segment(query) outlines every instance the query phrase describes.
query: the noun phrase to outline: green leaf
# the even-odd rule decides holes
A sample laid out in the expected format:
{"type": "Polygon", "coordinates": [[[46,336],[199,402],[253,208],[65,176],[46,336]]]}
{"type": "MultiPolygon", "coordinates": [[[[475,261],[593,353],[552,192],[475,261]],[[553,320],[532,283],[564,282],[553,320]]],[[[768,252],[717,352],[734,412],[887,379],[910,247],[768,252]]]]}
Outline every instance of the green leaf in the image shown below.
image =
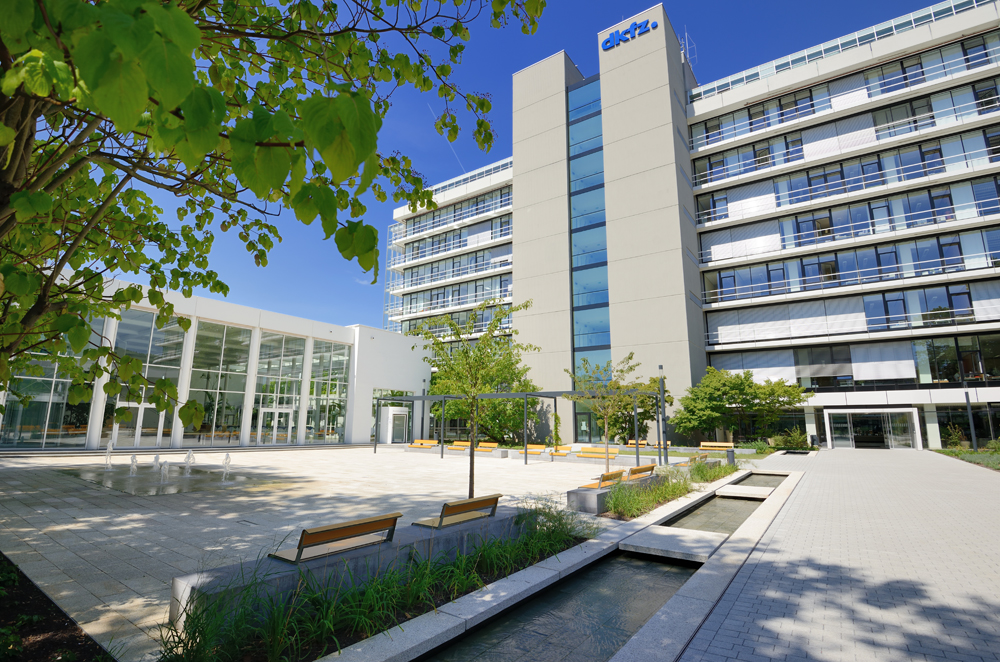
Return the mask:
{"type": "Polygon", "coordinates": [[[195,81],[194,73],[195,67],[192,58],[186,55],[173,43],[165,41],[155,36],[141,55],[141,65],[147,79],[163,105],[168,109],[176,108],[189,94],[194,87],[195,81]]]}
{"type": "Polygon", "coordinates": [[[15,139],[18,133],[13,129],[4,125],[0,124],[0,147],[3,147],[12,143],[15,139]]]}
{"type": "Polygon", "coordinates": [[[88,345],[91,335],[91,330],[88,325],[79,325],[69,330],[66,334],[67,339],[74,352],[78,353],[84,350],[88,345]]]}
{"type": "Polygon", "coordinates": [[[63,314],[56,318],[54,325],[55,329],[61,333],[64,333],[79,325],[81,319],[75,315],[69,314],[63,314]]]}
{"type": "Polygon", "coordinates": [[[30,281],[28,277],[21,273],[15,272],[7,275],[5,279],[6,286],[6,290],[12,294],[19,297],[27,294],[30,290],[30,281]]]}
{"type": "Polygon", "coordinates": [[[113,41],[102,31],[94,31],[82,37],[72,53],[74,64],[84,82],[92,90],[97,88],[103,74],[112,64],[112,54],[115,48],[113,41]]]}
{"type": "Polygon", "coordinates": [[[164,6],[158,2],[149,2],[144,4],[143,8],[154,21],[159,32],[174,43],[185,53],[189,53],[199,46],[201,39],[201,33],[191,16],[174,4],[164,6]]]}
{"type": "Polygon", "coordinates": [[[200,426],[204,418],[205,412],[203,405],[194,400],[188,400],[178,411],[179,416],[183,425],[188,426],[192,426],[196,428],[200,426]]]}
{"type": "Polygon", "coordinates": [[[99,85],[93,92],[93,98],[97,103],[101,112],[114,121],[117,129],[124,132],[131,131],[136,125],[146,105],[148,94],[146,79],[140,67],[133,61],[112,60],[99,85]]]}
{"type": "Polygon", "coordinates": [[[35,14],[35,3],[31,0],[8,0],[4,3],[2,27],[0,32],[11,37],[16,41],[20,41],[31,28],[35,14]]]}
{"type": "Polygon", "coordinates": [[[376,152],[372,152],[364,162],[364,166],[358,186],[354,195],[360,195],[368,189],[375,178],[381,171],[381,160],[376,152]]]}
{"type": "Polygon", "coordinates": [[[353,93],[342,93],[331,99],[317,94],[301,103],[300,107],[301,125],[311,146],[319,152],[329,170],[333,183],[338,184],[355,175],[359,165],[375,151],[377,144],[377,133],[382,121],[374,113],[367,98],[353,93]]]}
{"type": "Polygon", "coordinates": [[[288,176],[291,164],[287,149],[282,147],[258,147],[255,158],[255,166],[261,182],[271,190],[276,190],[281,188],[288,176]]]}

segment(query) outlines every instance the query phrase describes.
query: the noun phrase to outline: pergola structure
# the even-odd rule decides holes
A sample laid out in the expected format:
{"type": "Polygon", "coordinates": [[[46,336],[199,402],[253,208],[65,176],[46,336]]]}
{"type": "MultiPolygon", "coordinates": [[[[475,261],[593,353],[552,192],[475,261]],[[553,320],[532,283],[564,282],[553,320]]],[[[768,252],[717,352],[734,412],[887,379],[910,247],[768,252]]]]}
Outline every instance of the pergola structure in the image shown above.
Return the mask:
{"type": "MultiPolygon", "coordinates": [[[[535,398],[553,399],[554,407],[553,413],[557,413],[558,400],[563,397],[572,396],[586,397],[590,393],[583,391],[562,391],[521,392],[517,393],[483,393],[475,396],[476,400],[495,399],[521,399],[524,404],[524,422],[522,432],[524,451],[524,461],[527,465],[527,430],[528,400],[535,398]]],[[[444,406],[447,401],[465,400],[466,396],[448,394],[446,395],[388,396],[376,398],[376,426],[373,450],[377,453],[381,419],[381,406],[383,401],[415,404],[419,402],[442,403],[442,419],[439,431],[440,456],[444,458],[444,406]]],[[[657,443],[657,463],[661,465],[668,461],[668,452],[663,443],[663,426],[660,421],[665,420],[665,402],[661,387],[661,393],[633,390],[624,393],[633,395],[633,416],[635,441],[638,442],[638,414],[637,399],[639,395],[654,397],[657,401],[656,413],[657,443]]],[[[640,464],[639,446],[636,442],[636,467],[640,464]]]]}

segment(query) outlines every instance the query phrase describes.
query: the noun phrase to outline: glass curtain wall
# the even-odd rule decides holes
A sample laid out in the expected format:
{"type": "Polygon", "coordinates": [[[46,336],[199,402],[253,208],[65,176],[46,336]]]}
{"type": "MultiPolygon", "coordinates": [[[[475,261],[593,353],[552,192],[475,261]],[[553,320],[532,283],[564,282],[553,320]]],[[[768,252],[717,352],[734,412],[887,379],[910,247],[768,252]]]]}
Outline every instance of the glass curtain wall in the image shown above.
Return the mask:
{"type": "MultiPolygon", "coordinates": [[[[47,448],[81,448],[85,445],[91,405],[90,398],[74,405],[68,402],[69,380],[61,378],[54,363],[47,360],[45,355],[38,354],[30,369],[12,380],[10,390],[6,395],[6,412],[0,424],[0,447],[47,448]]],[[[104,324],[104,318],[91,321],[91,344],[99,347],[104,324]]]]}
{"type": "Polygon", "coordinates": [[[297,415],[301,391],[301,383],[305,350],[305,339],[269,332],[262,332],[254,404],[251,422],[250,445],[292,444],[296,439],[297,415]]]}
{"type": "MultiPolygon", "coordinates": [[[[577,370],[585,357],[591,364],[604,364],[610,361],[610,325],[609,310],[601,100],[599,76],[594,76],[568,88],[568,139],[569,157],[571,266],[574,365],[577,370]]],[[[600,441],[601,432],[586,409],[576,406],[574,436],[578,442],[600,441]]]]}
{"type": "Polygon", "coordinates": [[[184,432],[184,446],[237,446],[243,417],[244,395],[246,390],[251,334],[252,330],[215,323],[199,321],[194,349],[189,399],[197,400],[205,408],[205,417],[199,427],[187,426],[184,432]]]}
{"type": "MultiPolygon", "coordinates": [[[[156,327],[154,313],[136,310],[122,311],[115,342],[115,351],[119,356],[137,359],[142,362],[143,377],[151,384],[164,377],[177,385],[185,332],[177,323],[176,319],[172,319],[161,328],[156,327]]],[[[173,416],[156,410],[155,406],[148,403],[145,392],[150,386],[144,386],[135,391],[124,388],[117,397],[114,407],[128,407],[129,419],[116,424],[106,415],[100,444],[105,447],[109,439],[114,439],[117,447],[143,446],[150,447],[168,445],[172,430],[173,416]]],[[[109,398],[108,407],[114,399],[109,398]]]]}
{"type": "Polygon", "coordinates": [[[306,418],[305,439],[306,443],[344,443],[350,358],[350,346],[327,341],[315,340],[313,349],[309,405],[306,418]]]}

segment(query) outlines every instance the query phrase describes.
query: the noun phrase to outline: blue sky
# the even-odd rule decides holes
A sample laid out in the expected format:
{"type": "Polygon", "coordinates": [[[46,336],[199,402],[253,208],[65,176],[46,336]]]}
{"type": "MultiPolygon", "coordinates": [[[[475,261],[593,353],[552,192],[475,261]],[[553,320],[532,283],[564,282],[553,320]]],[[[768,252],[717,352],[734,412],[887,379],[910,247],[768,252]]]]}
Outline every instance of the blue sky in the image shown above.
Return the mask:
{"type": "MultiPolygon", "coordinates": [[[[586,76],[598,72],[598,32],[651,6],[650,0],[619,0],[615,3],[592,0],[549,0],[537,33],[526,37],[515,27],[493,30],[485,20],[475,26],[456,80],[464,91],[491,94],[496,142],[490,154],[479,151],[467,130],[451,145],[433,129],[433,119],[444,107],[436,95],[409,93],[393,96],[393,106],[380,134],[379,150],[407,153],[429,184],[447,180],[511,155],[511,74],[564,49],[586,76]]],[[[697,45],[697,61],[693,67],[699,82],[705,83],[927,6],[921,3],[892,0],[842,0],[824,3],[781,0],[761,2],[717,0],[710,2],[668,2],[664,5],[676,33],[686,29],[697,45]]],[[[323,242],[319,225],[304,226],[287,213],[277,222],[284,240],[272,250],[267,268],[258,268],[233,232],[219,233],[211,257],[212,266],[231,288],[227,301],[336,324],[382,326],[383,274],[376,285],[355,263],[343,261],[331,239],[323,242]]],[[[379,204],[372,199],[366,221],[379,229],[382,252],[395,203],[379,204]]]]}

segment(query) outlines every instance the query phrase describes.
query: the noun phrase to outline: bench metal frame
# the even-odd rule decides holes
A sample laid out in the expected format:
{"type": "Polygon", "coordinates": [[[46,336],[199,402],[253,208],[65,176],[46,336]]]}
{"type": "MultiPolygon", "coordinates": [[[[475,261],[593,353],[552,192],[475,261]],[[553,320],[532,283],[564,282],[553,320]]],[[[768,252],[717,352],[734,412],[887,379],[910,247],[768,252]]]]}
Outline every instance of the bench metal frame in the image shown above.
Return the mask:
{"type": "Polygon", "coordinates": [[[398,519],[404,516],[399,511],[385,515],[348,521],[341,523],[309,529],[305,529],[301,532],[294,561],[280,555],[289,553],[293,550],[283,550],[267,555],[278,560],[299,564],[302,560],[303,551],[315,547],[372,535],[385,531],[385,536],[378,540],[367,540],[357,545],[333,549],[327,554],[322,554],[312,557],[308,560],[385,542],[392,542],[398,519]]]}
{"type": "Polygon", "coordinates": [[[439,529],[476,519],[495,516],[499,500],[503,495],[499,493],[485,496],[444,503],[439,517],[418,520],[412,523],[413,525],[439,529]],[[489,514],[478,512],[490,507],[489,514]]]}

